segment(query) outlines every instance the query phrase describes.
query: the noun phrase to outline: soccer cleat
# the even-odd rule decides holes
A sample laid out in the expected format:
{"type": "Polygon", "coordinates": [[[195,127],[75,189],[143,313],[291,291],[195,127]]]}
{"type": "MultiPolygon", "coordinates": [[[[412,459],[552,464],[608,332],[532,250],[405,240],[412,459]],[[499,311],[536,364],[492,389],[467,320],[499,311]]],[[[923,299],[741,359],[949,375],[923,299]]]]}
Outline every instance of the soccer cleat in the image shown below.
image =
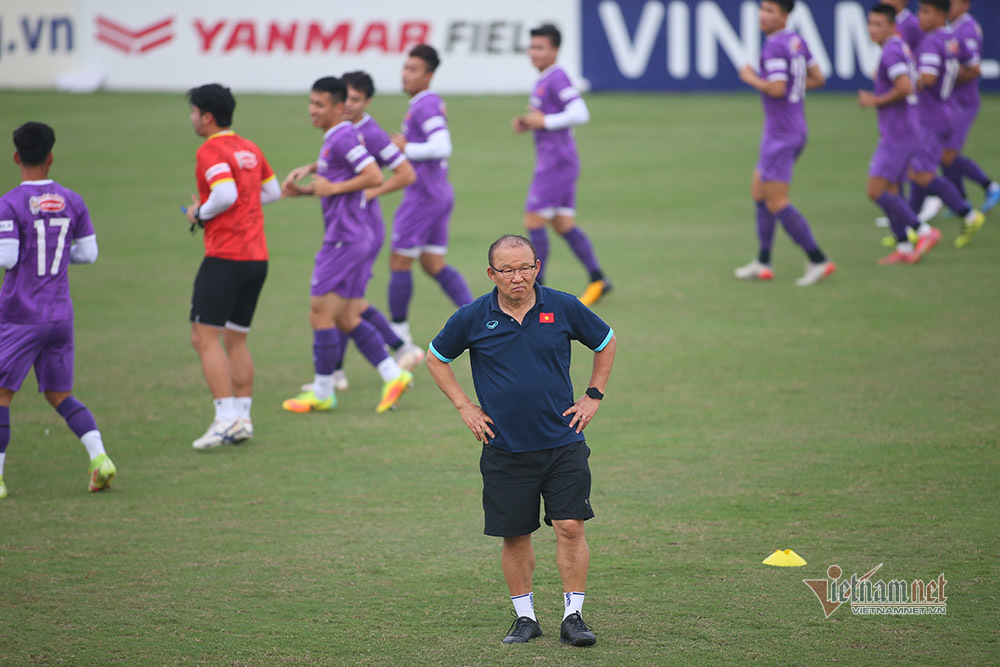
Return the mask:
{"type": "Polygon", "coordinates": [[[196,449],[202,450],[216,447],[227,442],[228,434],[229,430],[236,424],[232,423],[227,423],[217,419],[211,424],[205,434],[201,437],[192,442],[192,446],[196,449]]]}
{"type": "Polygon", "coordinates": [[[399,366],[405,370],[411,371],[424,360],[425,354],[421,348],[411,343],[405,343],[395,353],[395,358],[399,366]]]}
{"type": "Polygon", "coordinates": [[[584,292],[578,299],[586,306],[590,306],[595,304],[604,296],[612,291],[613,287],[612,283],[607,279],[590,282],[584,292]]]}
{"type": "Polygon", "coordinates": [[[775,274],[771,266],[761,263],[759,260],[755,259],[746,265],[735,269],[734,272],[735,277],[742,280],[773,280],[775,274]]]}
{"type": "Polygon", "coordinates": [[[335,393],[324,399],[319,399],[312,390],[301,393],[295,397],[283,401],[282,406],[286,411],[297,413],[306,413],[314,411],[329,411],[336,407],[336,397],[335,393]]]}
{"type": "Polygon", "coordinates": [[[800,278],[796,279],[795,283],[799,286],[810,286],[832,275],[836,269],[835,265],[832,261],[818,262],[820,263],[807,262],[804,275],[800,278]]]}
{"type": "Polygon", "coordinates": [[[253,438],[253,426],[251,418],[241,417],[236,420],[226,431],[225,436],[225,444],[239,444],[253,438]]]}
{"type": "Polygon", "coordinates": [[[916,244],[915,253],[920,259],[932,250],[939,241],[941,237],[941,233],[939,229],[932,227],[930,231],[923,235],[919,236],[916,244]]]}
{"type": "Polygon", "coordinates": [[[0,478],[0,499],[6,498],[8,494],[7,489],[1,475],[0,478]]]}
{"type": "Polygon", "coordinates": [[[895,250],[889,255],[878,260],[878,264],[883,266],[897,264],[913,264],[917,262],[921,259],[921,255],[916,252],[910,253],[903,252],[898,250],[895,250]]]}
{"type": "Polygon", "coordinates": [[[955,247],[960,249],[965,247],[982,227],[986,219],[984,214],[979,211],[973,211],[974,215],[973,222],[963,222],[963,230],[960,235],[956,238],[954,243],[955,247]]]}
{"type": "Polygon", "coordinates": [[[578,612],[574,612],[564,619],[561,626],[560,637],[560,641],[576,646],[590,646],[596,643],[596,637],[592,627],[585,623],[578,612]]]}
{"type": "Polygon", "coordinates": [[[89,469],[89,481],[88,490],[91,492],[98,492],[110,487],[111,482],[115,476],[117,471],[115,465],[106,454],[100,454],[91,461],[89,469]]]}
{"type": "Polygon", "coordinates": [[[986,196],[983,204],[980,209],[981,212],[985,214],[1000,204],[1000,186],[996,183],[992,183],[986,191],[986,196]]]}
{"type": "Polygon", "coordinates": [[[409,371],[403,370],[397,378],[384,384],[380,403],[376,406],[376,413],[383,413],[395,407],[402,395],[412,387],[413,383],[413,375],[409,371]]]}
{"type": "MultiPolygon", "coordinates": [[[[543,633],[537,620],[522,615],[522,617],[516,617],[506,635],[502,640],[503,644],[525,643],[534,638],[541,637],[543,633]]],[[[513,609],[511,611],[512,616],[516,614],[513,609]]]]}

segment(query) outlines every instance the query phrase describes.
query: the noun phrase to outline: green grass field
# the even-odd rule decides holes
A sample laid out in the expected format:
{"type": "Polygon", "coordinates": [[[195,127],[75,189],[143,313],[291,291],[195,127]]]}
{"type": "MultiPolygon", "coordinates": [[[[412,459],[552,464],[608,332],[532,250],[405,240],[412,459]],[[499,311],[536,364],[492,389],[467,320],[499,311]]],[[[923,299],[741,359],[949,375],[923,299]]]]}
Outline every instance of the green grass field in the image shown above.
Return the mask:
{"type": "MultiPolygon", "coordinates": [[[[619,335],[618,358],[603,408],[588,432],[597,518],[587,524],[592,560],[585,615],[600,637],[593,649],[571,649],[557,641],[562,602],[551,530],[537,533],[536,607],[546,636],[525,646],[501,646],[510,605],[499,567],[499,541],[482,535],[478,446],[423,368],[398,412],[375,416],[380,381],[353,349],[346,360],[352,386],[333,415],[283,414],[279,403],[312,376],[307,286],[322,227],[315,200],[280,201],[266,210],[272,264],[250,340],[257,366],[253,442],[199,454],[190,447],[213,417],[187,323],[191,284],[203,250],[178,211],[194,190],[194,137],[183,95],[3,93],[0,124],[6,134],[26,119],[50,122],[57,130],[53,177],[86,196],[102,251],[97,265],[71,269],[77,332],[76,395],[93,410],[120,473],[109,493],[87,495],[85,451],[28,380],[12,407],[12,437],[4,476],[11,496],[0,503],[0,664],[415,665],[554,664],[985,664],[998,662],[1000,375],[1000,219],[996,216],[962,252],[951,247],[959,223],[943,218],[944,242],[914,267],[877,267],[881,234],[863,190],[876,122],[848,96],[814,95],[809,99],[810,145],[798,166],[792,197],[839,270],[815,288],[796,288],[804,257],[779,231],[773,284],[739,284],[731,272],[755,253],[753,207],[747,194],[762,118],[755,96],[589,96],[592,123],[577,133],[584,165],[577,210],[617,291],[595,308],[619,335]],[[881,562],[884,579],[947,579],[947,616],[862,617],[842,608],[827,619],[802,578],[822,579],[832,563],[859,576],[881,562]],[[760,561],[777,548],[793,548],[809,562],[802,568],[770,568],[760,561]]],[[[517,232],[533,158],[529,139],[508,130],[524,98],[449,98],[455,152],[451,167],[457,196],[450,257],[478,295],[487,291],[485,248],[501,233],[517,232]]],[[[258,142],[280,176],[315,157],[321,136],[308,122],[305,97],[241,96],[234,129],[258,142]]],[[[453,310],[433,281],[418,275],[412,318],[416,340],[426,344],[453,310]]],[[[1000,97],[988,98],[968,150],[989,172],[1000,175],[1000,97]]],[[[553,238],[548,284],[578,293],[586,277],[563,243],[553,238]]],[[[371,110],[387,129],[396,129],[406,104],[402,97],[378,97],[371,110]]],[[[369,294],[384,306],[388,270],[382,257],[369,294]]],[[[579,392],[589,376],[590,353],[580,347],[573,373],[579,392]]],[[[0,169],[5,191],[19,181],[10,159],[0,169]]],[[[471,393],[467,360],[455,367],[471,393]]]]}

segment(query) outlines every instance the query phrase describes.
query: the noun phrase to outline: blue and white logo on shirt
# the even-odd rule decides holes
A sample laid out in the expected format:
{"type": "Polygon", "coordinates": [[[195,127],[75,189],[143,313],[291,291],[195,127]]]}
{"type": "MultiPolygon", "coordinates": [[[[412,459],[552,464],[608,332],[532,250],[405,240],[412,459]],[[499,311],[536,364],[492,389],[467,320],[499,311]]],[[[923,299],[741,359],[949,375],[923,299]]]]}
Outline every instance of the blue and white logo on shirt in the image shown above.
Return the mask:
{"type": "Polygon", "coordinates": [[[485,325],[488,329],[492,330],[496,328],[498,326],[499,322],[496,320],[490,320],[485,325]]]}

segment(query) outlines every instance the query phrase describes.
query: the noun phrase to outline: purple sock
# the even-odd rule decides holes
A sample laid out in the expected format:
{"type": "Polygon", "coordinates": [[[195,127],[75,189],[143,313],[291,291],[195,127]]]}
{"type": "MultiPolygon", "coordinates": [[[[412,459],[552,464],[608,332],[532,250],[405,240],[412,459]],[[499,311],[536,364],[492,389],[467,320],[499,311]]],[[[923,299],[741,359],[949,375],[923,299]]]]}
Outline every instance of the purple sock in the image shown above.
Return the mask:
{"type": "Polygon", "coordinates": [[[811,253],[817,249],[817,244],[813,236],[808,222],[794,206],[789,205],[785,208],[776,214],[777,219],[781,222],[786,231],[795,243],[799,245],[807,253],[811,253]]]}
{"type": "Polygon", "coordinates": [[[376,367],[389,356],[384,348],[385,342],[375,327],[364,319],[362,319],[361,323],[352,331],[348,335],[355,343],[362,354],[372,365],[376,367]]]}
{"type": "Polygon", "coordinates": [[[946,179],[952,183],[963,198],[967,198],[967,193],[964,186],[964,180],[962,171],[957,159],[950,165],[942,165],[942,172],[946,179]]]}
{"type": "Polygon", "coordinates": [[[923,206],[923,203],[926,197],[926,190],[916,182],[910,181],[910,188],[909,205],[914,214],[919,214],[923,206]]]}
{"type": "Polygon", "coordinates": [[[767,208],[764,202],[756,202],[756,215],[757,231],[760,251],[758,259],[762,264],[770,265],[770,259],[776,225],[776,217],[767,208]]]}
{"type": "Polygon", "coordinates": [[[392,271],[390,278],[388,289],[388,298],[390,314],[394,322],[402,322],[407,320],[409,303],[412,297],[413,290],[412,273],[407,269],[406,271],[392,271]]]}
{"type": "Polygon", "coordinates": [[[57,412],[66,420],[68,426],[78,438],[89,432],[98,430],[96,422],[91,412],[78,400],[74,396],[69,396],[56,408],[57,412]]]}
{"type": "Polygon", "coordinates": [[[439,273],[434,276],[443,290],[456,306],[460,307],[473,301],[472,295],[466,282],[460,273],[451,266],[446,266],[439,273]]]}
{"type": "Polygon", "coordinates": [[[990,179],[976,162],[965,156],[960,156],[954,161],[953,165],[958,167],[959,173],[965,177],[977,183],[985,189],[992,183],[992,179],[990,179]]]}
{"type": "Polygon", "coordinates": [[[314,330],[313,356],[315,373],[319,375],[331,375],[336,368],[336,361],[338,356],[342,356],[342,351],[343,346],[337,328],[314,330]]]}
{"type": "Polygon", "coordinates": [[[603,276],[596,258],[592,244],[587,236],[578,226],[575,226],[562,236],[567,242],[576,256],[583,264],[590,275],[591,281],[602,280],[603,276]]]}
{"type": "Polygon", "coordinates": [[[961,216],[968,214],[971,209],[971,205],[959,193],[952,183],[938,176],[926,187],[928,193],[938,196],[949,209],[961,216]]]}
{"type": "Polygon", "coordinates": [[[0,407],[0,454],[5,453],[10,440],[10,410],[9,406],[0,407]]]}
{"type": "Polygon", "coordinates": [[[908,240],[907,233],[907,227],[917,228],[919,224],[917,217],[901,197],[884,191],[877,199],[878,204],[885,212],[889,219],[893,234],[898,242],[904,242],[908,240]]]}
{"type": "Polygon", "coordinates": [[[343,366],[343,360],[345,355],[347,344],[347,337],[337,329],[333,329],[335,335],[337,340],[335,351],[334,368],[336,370],[342,370],[343,366]]]}
{"type": "Polygon", "coordinates": [[[537,257],[541,262],[541,267],[536,277],[537,282],[543,283],[543,277],[549,252],[549,240],[546,226],[535,229],[529,229],[529,235],[530,239],[535,248],[537,257]]]}
{"type": "Polygon", "coordinates": [[[403,341],[398,337],[389,325],[388,321],[382,313],[378,309],[371,305],[362,313],[362,317],[376,328],[388,345],[394,350],[398,349],[403,345],[403,341]]]}

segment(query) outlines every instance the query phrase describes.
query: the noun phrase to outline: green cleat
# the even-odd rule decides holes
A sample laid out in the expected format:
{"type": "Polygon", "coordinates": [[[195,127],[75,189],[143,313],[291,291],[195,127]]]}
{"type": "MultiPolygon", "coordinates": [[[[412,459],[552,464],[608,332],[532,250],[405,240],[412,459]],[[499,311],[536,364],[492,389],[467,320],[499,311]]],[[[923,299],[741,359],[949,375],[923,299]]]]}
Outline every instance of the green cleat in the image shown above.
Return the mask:
{"type": "Polygon", "coordinates": [[[89,483],[88,490],[91,492],[98,492],[108,488],[117,471],[116,467],[110,458],[105,454],[100,454],[91,461],[89,469],[89,483]]]}
{"type": "Polygon", "coordinates": [[[986,220],[985,215],[978,211],[973,211],[974,214],[972,222],[963,222],[963,229],[961,233],[955,240],[954,244],[956,248],[960,249],[965,247],[982,227],[986,220]]]}
{"type": "Polygon", "coordinates": [[[7,489],[3,481],[2,476],[0,476],[0,499],[6,498],[8,494],[7,489]]]}
{"type": "Polygon", "coordinates": [[[413,386],[413,375],[409,371],[403,370],[397,378],[389,382],[384,383],[380,402],[376,408],[376,413],[382,413],[395,408],[401,396],[413,386]]]}
{"type": "Polygon", "coordinates": [[[287,399],[281,404],[284,410],[295,413],[306,413],[314,411],[329,411],[336,407],[336,397],[334,393],[325,399],[318,399],[314,392],[310,390],[301,393],[293,398],[287,399]]]}

